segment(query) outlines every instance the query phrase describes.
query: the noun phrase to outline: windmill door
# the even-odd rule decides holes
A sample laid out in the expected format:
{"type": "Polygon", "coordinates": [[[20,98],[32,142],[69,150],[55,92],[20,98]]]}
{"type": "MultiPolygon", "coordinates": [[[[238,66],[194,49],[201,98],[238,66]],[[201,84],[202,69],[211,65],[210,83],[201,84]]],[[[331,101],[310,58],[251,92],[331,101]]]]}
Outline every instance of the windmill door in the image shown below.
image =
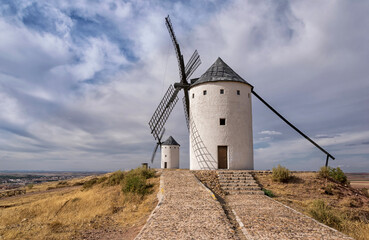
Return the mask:
{"type": "Polygon", "coordinates": [[[227,150],[227,146],[218,146],[218,169],[227,169],[228,167],[227,150]]]}

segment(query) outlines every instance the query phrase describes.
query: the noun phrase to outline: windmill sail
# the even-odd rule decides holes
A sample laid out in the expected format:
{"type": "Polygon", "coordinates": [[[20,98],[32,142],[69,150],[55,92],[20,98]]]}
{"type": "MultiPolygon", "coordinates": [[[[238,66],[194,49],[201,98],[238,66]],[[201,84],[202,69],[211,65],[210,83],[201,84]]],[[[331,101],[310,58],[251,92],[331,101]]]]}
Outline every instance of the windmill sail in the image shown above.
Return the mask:
{"type": "Polygon", "coordinates": [[[160,137],[159,136],[169,116],[178,100],[178,99],[177,95],[179,90],[174,89],[174,88],[171,84],[168,89],[163,98],[159,104],[152,117],[149,123],[150,128],[155,140],[159,141],[160,137]]]}

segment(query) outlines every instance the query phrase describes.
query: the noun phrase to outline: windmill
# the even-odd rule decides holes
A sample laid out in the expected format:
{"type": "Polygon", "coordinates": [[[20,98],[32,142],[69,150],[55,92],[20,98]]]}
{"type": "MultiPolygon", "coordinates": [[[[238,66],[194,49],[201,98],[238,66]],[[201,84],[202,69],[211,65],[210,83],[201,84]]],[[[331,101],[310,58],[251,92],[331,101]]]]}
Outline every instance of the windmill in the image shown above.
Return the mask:
{"type": "Polygon", "coordinates": [[[178,100],[177,94],[181,90],[185,91],[183,101],[186,121],[190,137],[190,170],[219,169],[253,169],[253,150],[251,104],[251,93],[286,123],[325,154],[327,167],[329,158],[334,159],[334,157],[286,119],[254,91],[254,87],[235,72],[220,58],[199,78],[188,80],[201,63],[200,58],[196,50],[185,66],[180,48],[175,36],[171,22],[168,15],[165,21],[174,46],[178,62],[180,81],[170,86],[164,96],[149,122],[150,129],[157,143],[153,153],[151,161],[153,162],[158,147],[162,144],[161,140],[165,123],[178,100]]]}
{"type": "Polygon", "coordinates": [[[193,54],[185,66],[184,59],[182,54],[173,29],[169,16],[165,18],[166,25],[170,35],[172,42],[174,46],[178,63],[180,81],[174,85],[170,85],[163,98],[159,104],[152,117],[149,123],[150,128],[152,134],[157,142],[157,144],[152,155],[151,162],[153,163],[158,147],[162,144],[161,140],[164,133],[164,126],[168,118],[174,107],[178,101],[178,96],[179,91],[183,89],[184,93],[183,101],[186,121],[188,127],[189,119],[189,102],[188,89],[190,85],[188,81],[191,76],[201,63],[200,57],[196,49],[193,54]]]}

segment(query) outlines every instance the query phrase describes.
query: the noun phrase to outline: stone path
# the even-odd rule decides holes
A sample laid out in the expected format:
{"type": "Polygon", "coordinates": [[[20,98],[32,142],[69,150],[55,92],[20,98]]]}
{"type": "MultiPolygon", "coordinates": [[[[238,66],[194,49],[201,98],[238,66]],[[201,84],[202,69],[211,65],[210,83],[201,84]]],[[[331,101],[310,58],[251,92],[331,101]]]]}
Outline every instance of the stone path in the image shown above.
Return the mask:
{"type": "Polygon", "coordinates": [[[244,226],[243,231],[247,239],[307,239],[311,240],[316,239],[352,239],[343,234],[316,221],[311,218],[304,215],[271,199],[266,196],[258,195],[228,195],[226,198],[227,202],[242,222],[244,226]]]}
{"type": "MultiPolygon", "coordinates": [[[[236,234],[232,228],[231,224],[220,204],[215,198],[211,191],[203,186],[189,170],[180,170],[174,171],[166,170],[162,172],[161,181],[161,189],[162,197],[157,208],[153,212],[147,223],[135,239],[238,239],[236,234]]],[[[276,239],[280,240],[289,239],[306,239],[310,240],[321,239],[353,239],[306,216],[264,195],[252,194],[248,193],[250,189],[245,189],[248,191],[234,191],[225,197],[225,203],[227,207],[231,209],[240,227],[246,239],[276,239]]],[[[237,181],[230,179],[234,182],[226,182],[228,176],[223,177],[225,187],[232,186],[246,180],[245,184],[251,187],[249,179],[241,179],[243,176],[233,176],[237,181]]]]}
{"type": "Polygon", "coordinates": [[[193,174],[185,170],[171,171],[167,170],[162,172],[163,196],[162,201],[136,239],[236,239],[234,232],[219,202],[214,199],[209,191],[205,187],[200,184],[193,174]]]}

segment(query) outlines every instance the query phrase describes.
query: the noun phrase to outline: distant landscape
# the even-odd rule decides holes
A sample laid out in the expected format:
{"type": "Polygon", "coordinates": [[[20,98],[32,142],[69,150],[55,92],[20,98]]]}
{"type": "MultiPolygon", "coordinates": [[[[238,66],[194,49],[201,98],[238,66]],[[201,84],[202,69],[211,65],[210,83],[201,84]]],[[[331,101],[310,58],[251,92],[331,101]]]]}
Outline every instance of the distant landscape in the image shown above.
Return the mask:
{"type": "Polygon", "coordinates": [[[75,178],[79,178],[88,176],[95,175],[105,174],[107,172],[98,171],[94,172],[72,171],[28,171],[0,171],[0,191],[9,190],[41,183],[48,182],[56,181],[69,180],[75,178]]]}
{"type": "Polygon", "coordinates": [[[346,173],[346,175],[348,178],[348,179],[350,182],[351,187],[360,189],[363,188],[369,189],[369,173],[346,173]]]}

